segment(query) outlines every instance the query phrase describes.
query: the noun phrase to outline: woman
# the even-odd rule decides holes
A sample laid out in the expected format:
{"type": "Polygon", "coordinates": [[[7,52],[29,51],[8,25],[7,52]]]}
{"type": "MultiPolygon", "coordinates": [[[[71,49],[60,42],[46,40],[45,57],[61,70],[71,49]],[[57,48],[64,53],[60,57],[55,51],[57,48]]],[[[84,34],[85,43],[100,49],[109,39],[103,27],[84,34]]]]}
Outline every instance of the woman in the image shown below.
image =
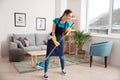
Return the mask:
{"type": "MultiPolygon", "coordinates": [[[[47,51],[46,58],[48,55],[55,46],[57,47],[55,49],[50,56],[59,56],[61,64],[61,69],[63,74],[66,75],[66,73],[64,69],[64,45],[63,38],[60,42],[61,37],[62,39],[63,34],[68,35],[71,31],[70,25],[70,21],[72,17],[72,11],[68,9],[66,10],[65,10],[63,14],[60,18],[56,18],[53,20],[53,24],[52,31],[50,34],[50,36],[48,40],[47,49],[47,51]]],[[[45,62],[44,74],[44,78],[47,79],[48,77],[47,73],[48,69],[48,66],[50,58],[49,56],[45,62]]]]}

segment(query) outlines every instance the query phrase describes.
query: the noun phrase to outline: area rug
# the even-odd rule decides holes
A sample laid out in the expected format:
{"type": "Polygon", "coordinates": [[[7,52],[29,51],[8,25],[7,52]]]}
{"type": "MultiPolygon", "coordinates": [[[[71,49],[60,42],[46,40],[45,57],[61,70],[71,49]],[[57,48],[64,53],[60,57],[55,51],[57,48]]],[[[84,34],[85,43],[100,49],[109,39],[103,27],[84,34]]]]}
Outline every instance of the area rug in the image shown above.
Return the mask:
{"type": "MultiPolygon", "coordinates": [[[[23,61],[19,62],[11,62],[11,63],[16,69],[19,73],[32,72],[33,71],[42,70],[44,70],[40,68],[36,68],[32,67],[31,62],[31,57],[27,55],[26,57],[25,55],[25,59],[23,61]]],[[[73,55],[71,55],[65,54],[65,66],[67,66],[79,64],[84,63],[88,63],[89,61],[85,59],[80,59],[80,58],[73,55]]],[[[60,67],[60,63],[59,65],[57,61],[55,63],[54,61],[54,57],[51,57],[49,65],[50,70],[51,68],[55,68],[60,67]]],[[[44,60],[45,56],[38,56],[37,59],[38,62],[40,62],[44,60]]]]}

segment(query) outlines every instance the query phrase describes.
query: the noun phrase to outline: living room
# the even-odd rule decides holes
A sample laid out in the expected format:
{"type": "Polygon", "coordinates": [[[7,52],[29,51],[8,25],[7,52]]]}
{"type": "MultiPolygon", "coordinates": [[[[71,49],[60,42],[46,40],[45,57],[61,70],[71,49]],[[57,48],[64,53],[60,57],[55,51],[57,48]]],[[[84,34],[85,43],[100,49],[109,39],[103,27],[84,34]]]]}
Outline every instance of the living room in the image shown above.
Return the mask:
{"type": "MultiPolygon", "coordinates": [[[[89,29],[85,27],[89,25],[87,22],[87,15],[86,17],[87,10],[89,10],[86,5],[88,5],[87,2],[88,0],[40,0],[11,0],[1,0],[0,3],[0,8],[1,12],[0,19],[1,23],[0,24],[0,32],[1,36],[0,41],[0,68],[1,66],[0,75],[1,80],[6,80],[10,79],[14,80],[18,79],[29,80],[42,80],[43,75],[43,71],[36,71],[28,73],[21,74],[17,72],[15,68],[11,65],[8,59],[9,53],[9,37],[13,35],[13,33],[16,34],[38,33],[41,34],[48,34],[52,31],[52,27],[53,19],[56,17],[60,17],[66,8],[67,9],[71,9],[73,12],[74,17],[77,18],[77,28],[78,30],[82,30],[87,29],[87,31],[90,31],[96,33],[96,31],[98,31],[97,33],[103,33],[101,34],[91,34],[92,36],[92,41],[87,44],[84,45],[83,48],[86,52],[86,54],[88,57],[89,59],[90,44],[92,43],[108,41],[112,41],[114,43],[113,44],[110,56],[108,58],[108,67],[106,68],[104,68],[104,59],[100,57],[95,57],[93,60],[93,66],[90,68],[88,63],[78,65],[66,66],[67,71],[68,75],[64,77],[64,76],[59,75],[59,68],[51,69],[49,71],[49,76],[51,80],[80,80],[78,79],[87,80],[91,80],[89,79],[96,80],[101,80],[99,79],[106,80],[120,80],[120,76],[119,78],[120,72],[120,63],[119,65],[120,57],[119,59],[120,56],[119,51],[120,53],[119,45],[120,45],[119,41],[120,39],[119,30],[113,31],[111,29],[106,33],[105,31],[107,30],[99,31],[101,30],[91,30],[94,28],[89,29]],[[15,22],[15,13],[22,13],[25,19],[23,26],[16,26],[20,24],[16,24],[15,22]],[[45,19],[46,22],[45,23],[44,29],[41,29],[37,28],[37,18],[40,19],[45,19]],[[100,75],[104,75],[102,74],[108,74],[101,77],[100,76],[100,75]],[[111,34],[114,33],[116,34],[111,34]],[[74,68],[75,70],[72,69],[74,68]]],[[[113,1],[119,2],[118,4],[120,4],[120,3],[119,0],[106,0],[105,5],[112,5],[113,1]]],[[[112,23],[112,19],[111,17],[108,19],[110,24],[109,25],[112,23]]],[[[107,7],[101,6],[102,10],[104,10],[103,8],[107,7]]],[[[112,9],[110,9],[110,12],[112,12],[112,9]]],[[[96,11],[96,12],[100,13],[100,11],[96,11]]],[[[115,6],[110,6],[111,8],[115,6]]],[[[101,2],[103,1],[97,0],[101,2]]],[[[93,12],[90,13],[94,13],[94,10],[93,12]]],[[[111,16],[113,15],[111,14],[110,14],[111,16]]],[[[92,8],[91,6],[90,9],[92,8]]],[[[94,15],[96,14],[91,14],[94,15]]],[[[90,24],[93,25],[95,24],[90,24]]]]}

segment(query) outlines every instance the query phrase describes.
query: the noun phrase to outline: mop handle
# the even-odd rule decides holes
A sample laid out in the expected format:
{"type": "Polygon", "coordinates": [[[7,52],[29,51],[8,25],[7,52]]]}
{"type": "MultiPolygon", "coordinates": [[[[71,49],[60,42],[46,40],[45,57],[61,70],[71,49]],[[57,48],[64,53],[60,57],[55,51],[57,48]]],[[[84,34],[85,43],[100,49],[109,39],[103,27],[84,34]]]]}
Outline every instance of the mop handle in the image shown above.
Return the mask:
{"type": "MultiPolygon", "coordinates": [[[[48,58],[53,52],[56,49],[57,46],[54,47],[45,59],[45,62],[48,58]]],[[[58,41],[60,43],[65,36],[65,35],[58,41]]],[[[71,29],[73,26],[74,25],[74,22],[72,23],[70,27],[71,29]]],[[[65,33],[66,34],[66,33],[65,33]]]]}
{"type": "MultiPolygon", "coordinates": [[[[45,59],[45,62],[48,58],[53,52],[56,48],[58,46],[55,46],[48,55],[45,59]]],[[[59,43],[60,43],[65,36],[64,36],[60,39],[59,43]]]]}

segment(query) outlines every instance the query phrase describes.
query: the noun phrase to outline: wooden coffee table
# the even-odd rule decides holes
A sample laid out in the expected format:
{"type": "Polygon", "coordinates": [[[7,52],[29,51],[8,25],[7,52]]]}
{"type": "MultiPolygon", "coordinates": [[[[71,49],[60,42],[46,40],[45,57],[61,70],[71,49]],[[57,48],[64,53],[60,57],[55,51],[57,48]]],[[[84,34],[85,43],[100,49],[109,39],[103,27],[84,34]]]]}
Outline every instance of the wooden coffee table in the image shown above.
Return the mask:
{"type": "Polygon", "coordinates": [[[44,55],[46,54],[46,50],[41,50],[43,51],[31,51],[27,52],[31,57],[32,66],[35,67],[37,66],[37,56],[44,55]]]}
{"type": "MultiPolygon", "coordinates": [[[[46,50],[41,50],[43,51],[30,51],[26,52],[31,56],[31,62],[33,67],[37,67],[37,56],[44,55],[46,55],[46,50]]],[[[57,57],[54,57],[54,62],[56,62],[57,60],[56,61],[57,57]]],[[[60,64],[60,62],[58,58],[58,64],[60,64]]],[[[43,59],[43,61],[44,61],[44,60],[43,59]]]]}

